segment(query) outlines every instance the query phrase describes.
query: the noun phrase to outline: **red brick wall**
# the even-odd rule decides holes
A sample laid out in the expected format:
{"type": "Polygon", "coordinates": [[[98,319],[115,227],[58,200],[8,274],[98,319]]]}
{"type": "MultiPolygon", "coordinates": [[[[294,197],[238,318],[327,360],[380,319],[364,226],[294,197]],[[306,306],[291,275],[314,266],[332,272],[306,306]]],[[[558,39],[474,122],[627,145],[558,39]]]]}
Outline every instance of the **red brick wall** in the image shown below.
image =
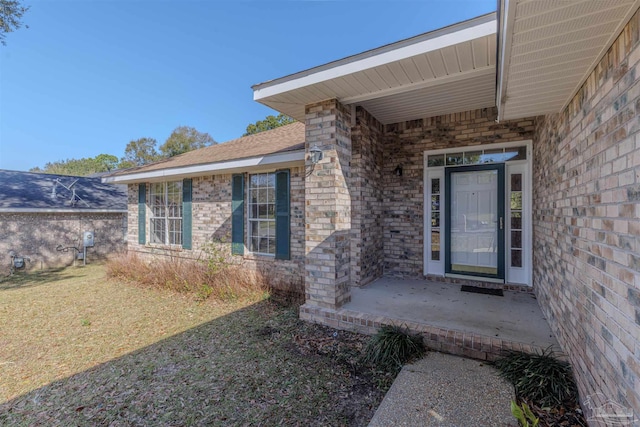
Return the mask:
{"type": "Polygon", "coordinates": [[[564,350],[568,354],[576,372],[582,399],[597,392],[621,405],[634,408],[636,416],[640,415],[640,255],[640,122],[638,118],[640,111],[640,17],[637,12],[564,112],[538,119],[534,144],[534,192],[533,196],[534,246],[534,285],[540,304],[564,350]]]}

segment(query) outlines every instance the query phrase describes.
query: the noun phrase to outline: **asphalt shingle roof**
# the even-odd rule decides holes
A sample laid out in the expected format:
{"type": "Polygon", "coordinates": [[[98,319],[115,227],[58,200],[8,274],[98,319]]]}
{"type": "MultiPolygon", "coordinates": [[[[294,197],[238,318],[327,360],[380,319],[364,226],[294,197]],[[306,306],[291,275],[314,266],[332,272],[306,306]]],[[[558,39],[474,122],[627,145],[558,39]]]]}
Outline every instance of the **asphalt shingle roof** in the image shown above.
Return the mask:
{"type": "Polygon", "coordinates": [[[129,174],[167,169],[236,160],[305,149],[305,125],[299,121],[294,123],[266,131],[195,150],[157,162],[116,172],[110,176],[120,176],[129,174]]]}
{"type": "Polygon", "coordinates": [[[127,195],[126,186],[107,184],[102,183],[101,178],[94,178],[47,174],[4,170],[0,170],[0,210],[6,211],[26,209],[33,210],[40,209],[49,210],[127,210],[127,195]],[[75,188],[75,198],[73,192],[75,188]]]}

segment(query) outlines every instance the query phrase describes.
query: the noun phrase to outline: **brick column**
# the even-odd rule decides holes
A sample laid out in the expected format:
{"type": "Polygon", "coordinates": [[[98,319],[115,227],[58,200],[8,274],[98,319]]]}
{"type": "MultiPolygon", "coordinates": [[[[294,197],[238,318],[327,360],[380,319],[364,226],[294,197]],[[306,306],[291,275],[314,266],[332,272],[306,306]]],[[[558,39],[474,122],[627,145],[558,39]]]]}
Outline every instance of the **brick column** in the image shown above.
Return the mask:
{"type": "Polygon", "coordinates": [[[349,184],[351,154],[350,115],[348,110],[335,100],[331,100],[306,106],[306,151],[316,145],[324,152],[324,158],[317,164],[313,166],[307,158],[307,172],[305,180],[305,224],[305,285],[307,305],[324,308],[337,309],[350,300],[350,253],[351,201],[349,184]]]}

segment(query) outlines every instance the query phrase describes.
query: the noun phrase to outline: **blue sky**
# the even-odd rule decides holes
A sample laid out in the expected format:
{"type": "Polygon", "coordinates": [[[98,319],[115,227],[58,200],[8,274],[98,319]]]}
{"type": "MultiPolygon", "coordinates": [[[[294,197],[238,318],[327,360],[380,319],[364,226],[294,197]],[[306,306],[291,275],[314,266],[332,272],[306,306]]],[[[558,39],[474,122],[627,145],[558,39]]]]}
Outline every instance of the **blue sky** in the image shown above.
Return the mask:
{"type": "Polygon", "coordinates": [[[0,46],[0,169],[24,170],[62,159],[89,157],[104,153],[122,157],[127,142],[143,137],[156,138],[161,145],[177,125],[191,126],[221,142],[242,136],[247,125],[276,112],[253,101],[251,85],[286,75],[496,10],[496,0],[350,1],[177,1],[128,0],[96,1],[24,0],[31,8],[22,20],[30,27],[7,35],[7,46],[0,46]]]}

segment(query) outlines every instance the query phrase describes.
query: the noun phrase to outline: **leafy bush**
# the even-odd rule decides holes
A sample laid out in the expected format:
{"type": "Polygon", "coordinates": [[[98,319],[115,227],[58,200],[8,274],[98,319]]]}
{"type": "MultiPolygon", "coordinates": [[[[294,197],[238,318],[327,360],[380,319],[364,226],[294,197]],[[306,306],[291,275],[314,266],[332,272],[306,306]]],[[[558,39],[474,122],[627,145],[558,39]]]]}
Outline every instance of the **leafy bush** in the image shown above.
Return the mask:
{"type": "Polygon", "coordinates": [[[568,399],[575,399],[577,395],[577,390],[569,363],[559,360],[555,356],[550,346],[540,354],[531,354],[513,351],[507,353],[506,357],[495,362],[495,366],[499,371],[501,376],[513,384],[517,395],[528,400],[547,406],[560,405],[568,399]]]}
{"type": "Polygon", "coordinates": [[[393,325],[384,325],[380,329],[370,340],[364,351],[363,359],[363,363],[377,365],[384,369],[395,370],[399,370],[403,364],[408,362],[423,355],[426,351],[422,336],[416,334],[412,334],[405,328],[393,325]]]}

